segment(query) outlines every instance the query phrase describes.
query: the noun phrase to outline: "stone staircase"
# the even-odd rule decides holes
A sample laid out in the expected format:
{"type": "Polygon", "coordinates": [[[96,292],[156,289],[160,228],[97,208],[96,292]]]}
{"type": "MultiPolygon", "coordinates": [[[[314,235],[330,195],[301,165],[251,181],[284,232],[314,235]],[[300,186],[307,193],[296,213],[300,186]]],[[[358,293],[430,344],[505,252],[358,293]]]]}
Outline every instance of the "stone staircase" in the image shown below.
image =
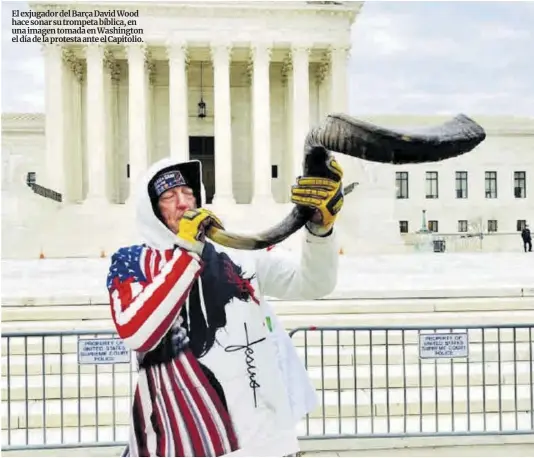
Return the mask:
{"type": "MultiPolygon", "coordinates": [[[[389,434],[480,431],[534,430],[533,355],[534,295],[519,290],[495,297],[463,297],[375,299],[335,299],[316,301],[274,301],[273,305],[286,329],[297,329],[292,338],[318,390],[319,407],[298,425],[301,436],[358,434],[362,437],[389,434]],[[469,332],[469,358],[445,359],[420,359],[419,354],[419,333],[469,332]],[[524,325],[516,329],[490,326],[524,325]],[[484,330],[465,327],[481,325],[490,327],[484,330]]],[[[4,299],[2,310],[2,447],[40,444],[110,442],[126,440],[130,413],[130,397],[136,378],[134,364],[100,365],[77,364],[77,335],[57,336],[57,332],[88,331],[87,337],[110,337],[104,331],[113,329],[105,297],[90,304],[83,298],[66,300],[4,299]],[[5,333],[45,334],[6,338],[5,333]]]]}

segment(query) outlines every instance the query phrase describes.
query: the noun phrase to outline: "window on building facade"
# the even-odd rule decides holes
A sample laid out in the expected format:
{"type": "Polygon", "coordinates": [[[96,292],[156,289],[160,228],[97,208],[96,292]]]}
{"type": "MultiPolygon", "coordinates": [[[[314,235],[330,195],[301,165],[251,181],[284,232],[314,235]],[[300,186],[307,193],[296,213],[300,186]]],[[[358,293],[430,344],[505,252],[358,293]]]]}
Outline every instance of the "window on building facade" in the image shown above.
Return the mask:
{"type": "Polygon", "coordinates": [[[428,223],[428,227],[429,231],[434,232],[438,232],[438,221],[436,220],[429,220],[428,223]]]}
{"type": "Polygon", "coordinates": [[[495,171],[488,171],[490,172],[485,172],[485,194],[486,198],[497,198],[497,172],[495,171]]]}
{"type": "Polygon", "coordinates": [[[456,171],[456,198],[462,199],[466,199],[468,196],[468,173],[465,171],[456,171]]]}
{"type": "Polygon", "coordinates": [[[426,172],[426,198],[433,199],[438,199],[438,172],[433,171],[431,172],[426,172]]]}
{"type": "Polygon", "coordinates": [[[488,220],[488,232],[496,232],[498,231],[498,227],[497,220],[488,220]]]}
{"type": "Polygon", "coordinates": [[[406,199],[409,197],[408,186],[408,172],[396,172],[396,193],[397,199],[406,199]]]}
{"type": "Polygon", "coordinates": [[[400,234],[401,233],[408,233],[408,221],[399,221],[400,234]]]}
{"type": "Polygon", "coordinates": [[[526,172],[522,171],[518,171],[520,172],[514,172],[514,192],[515,198],[526,198],[526,172]]]}
{"type": "Polygon", "coordinates": [[[526,224],[526,220],[517,220],[516,225],[516,229],[517,231],[521,231],[525,228],[526,224]]]}
{"type": "Polygon", "coordinates": [[[467,232],[468,230],[468,221],[466,220],[458,220],[458,232],[467,232]]]}

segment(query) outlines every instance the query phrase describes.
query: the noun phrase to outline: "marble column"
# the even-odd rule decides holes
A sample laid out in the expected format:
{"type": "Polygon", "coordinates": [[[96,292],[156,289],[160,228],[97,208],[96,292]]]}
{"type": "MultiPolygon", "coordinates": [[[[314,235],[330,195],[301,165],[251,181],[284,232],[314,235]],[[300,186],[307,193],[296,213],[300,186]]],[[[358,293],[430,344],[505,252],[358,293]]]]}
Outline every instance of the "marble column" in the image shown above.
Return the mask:
{"type": "Polygon", "coordinates": [[[108,184],[110,191],[110,200],[114,203],[122,203],[120,199],[120,184],[126,172],[120,166],[120,141],[119,130],[120,126],[119,109],[119,86],[121,73],[120,66],[112,52],[109,49],[104,52],[104,64],[107,71],[105,79],[106,84],[107,104],[107,141],[108,155],[107,159],[108,167],[108,184]]]}
{"type": "Polygon", "coordinates": [[[147,49],[145,55],[145,81],[147,124],[146,122],[147,140],[147,165],[148,167],[156,161],[155,155],[156,143],[154,121],[154,117],[156,102],[155,97],[156,67],[155,62],[149,49],[147,49]]]}
{"type": "Polygon", "coordinates": [[[226,205],[235,203],[233,192],[232,151],[232,133],[231,110],[230,77],[230,70],[231,54],[232,48],[230,44],[214,44],[211,49],[211,54],[214,70],[214,121],[215,143],[215,192],[213,204],[218,205],[226,205]]]}
{"type": "MultiPolygon", "coordinates": [[[[340,45],[331,47],[329,51],[330,57],[330,77],[329,81],[330,85],[329,89],[330,97],[329,109],[330,113],[340,112],[341,113],[348,113],[348,70],[347,66],[350,47],[346,46],[340,45]]],[[[361,176],[362,167],[365,167],[364,161],[355,160],[349,157],[337,153],[336,157],[347,174],[345,178],[351,181],[361,181],[356,177],[361,176]]],[[[350,181],[344,180],[348,183],[350,181]]]]}
{"type": "Polygon", "coordinates": [[[285,152],[280,172],[281,172],[284,181],[285,195],[284,203],[289,203],[291,198],[291,185],[294,184],[293,149],[293,64],[291,58],[291,53],[290,51],[284,59],[281,70],[281,81],[284,87],[285,109],[285,129],[284,133],[285,139],[285,152]]]}
{"type": "Polygon", "coordinates": [[[68,154],[65,158],[65,167],[70,171],[65,177],[65,182],[66,194],[71,202],[81,203],[84,198],[84,159],[83,155],[84,147],[84,132],[82,106],[82,86],[84,74],[82,60],[74,53],[72,49],[66,48],[63,53],[63,60],[66,66],[69,70],[66,76],[65,85],[68,95],[66,98],[64,106],[65,128],[67,132],[65,140],[65,146],[68,154]]]}
{"type": "Polygon", "coordinates": [[[253,111],[253,143],[254,165],[253,169],[254,187],[252,203],[261,205],[274,203],[271,190],[271,143],[270,139],[271,135],[270,122],[270,67],[271,49],[269,45],[262,43],[254,43],[252,47],[253,67],[252,97],[253,111]]]}
{"type": "Polygon", "coordinates": [[[87,137],[88,191],[86,200],[106,200],[106,128],[105,123],[106,119],[106,115],[104,75],[104,50],[103,46],[96,44],[90,44],[85,47],[87,66],[87,110],[86,125],[87,137]]]}
{"type": "Polygon", "coordinates": [[[347,64],[350,47],[341,45],[342,46],[334,46],[330,48],[331,70],[330,90],[331,102],[330,107],[332,111],[347,113],[348,103],[348,73],[347,64]]]}
{"type": "MultiPolygon", "coordinates": [[[[399,230],[398,222],[394,219],[395,189],[394,173],[391,167],[345,156],[341,154],[335,154],[344,171],[344,183],[348,184],[356,180],[359,184],[353,193],[347,196],[337,224],[340,234],[341,245],[346,254],[366,253],[371,254],[404,252],[405,248],[399,230]]],[[[350,114],[348,103],[348,55],[349,48],[345,46],[331,48],[331,68],[330,91],[331,98],[330,111],[350,114]]]]}
{"type": "Polygon", "coordinates": [[[329,99],[330,95],[330,57],[328,52],[324,54],[316,73],[316,82],[319,87],[318,116],[317,123],[321,122],[329,113],[330,107],[330,103],[329,99]]]}
{"type": "MultiPolygon", "coordinates": [[[[66,77],[63,60],[63,47],[57,44],[44,44],[43,48],[45,59],[45,76],[46,80],[45,99],[45,108],[46,112],[45,121],[46,145],[46,170],[45,177],[37,177],[37,183],[62,194],[66,193],[65,178],[65,163],[64,159],[65,151],[65,121],[64,112],[65,96],[64,92],[66,77]]],[[[63,194],[63,201],[67,200],[63,194]]]]}
{"type": "Polygon", "coordinates": [[[166,49],[167,55],[169,62],[169,121],[170,143],[170,157],[180,161],[185,161],[189,160],[189,137],[188,98],[188,84],[187,77],[188,55],[187,47],[185,43],[169,43],[166,49]]]}
{"type": "Polygon", "coordinates": [[[147,157],[147,81],[145,62],[145,55],[146,49],[145,45],[135,45],[126,46],[127,51],[129,71],[129,99],[128,108],[129,112],[128,116],[129,128],[129,166],[130,170],[129,179],[129,192],[128,203],[134,199],[136,186],[141,174],[145,172],[148,164],[147,157]]]}
{"type": "Polygon", "coordinates": [[[309,73],[309,55],[310,49],[303,46],[293,46],[291,50],[291,54],[293,65],[293,81],[298,83],[292,85],[293,91],[292,90],[293,137],[292,146],[293,168],[292,166],[293,180],[302,173],[303,169],[304,145],[304,140],[309,130],[310,124],[310,116],[309,73]]]}

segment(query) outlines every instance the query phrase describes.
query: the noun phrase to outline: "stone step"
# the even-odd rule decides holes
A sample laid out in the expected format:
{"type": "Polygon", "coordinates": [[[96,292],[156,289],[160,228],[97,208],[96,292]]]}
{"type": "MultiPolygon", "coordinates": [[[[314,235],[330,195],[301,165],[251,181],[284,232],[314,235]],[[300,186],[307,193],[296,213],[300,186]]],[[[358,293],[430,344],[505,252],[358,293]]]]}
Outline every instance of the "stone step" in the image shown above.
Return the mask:
{"type": "Polygon", "coordinates": [[[382,417],[376,416],[372,418],[367,417],[351,418],[311,418],[302,420],[297,426],[299,436],[313,435],[342,434],[367,434],[374,433],[378,434],[412,432],[430,432],[473,431],[480,432],[485,431],[516,430],[523,430],[534,429],[534,411],[530,412],[516,412],[491,413],[472,413],[468,414],[455,412],[454,417],[449,414],[414,415],[382,417]]]}
{"type": "MultiPolygon", "coordinates": [[[[443,414],[457,413],[510,412],[520,411],[529,412],[532,408],[532,385],[518,385],[517,387],[505,386],[471,387],[469,391],[469,404],[467,400],[467,390],[463,388],[424,388],[390,389],[323,391],[318,393],[320,406],[311,413],[310,418],[330,418],[370,416],[433,414],[437,412],[443,414]]],[[[41,401],[11,401],[9,415],[5,410],[2,414],[2,424],[6,425],[9,417],[11,427],[29,428],[69,426],[93,426],[97,424],[111,426],[115,424],[126,425],[129,421],[130,399],[126,397],[114,399],[100,396],[96,399],[53,400],[41,401]],[[42,418],[46,411],[45,422],[42,418]]]]}
{"type": "Polygon", "coordinates": [[[358,328],[344,330],[326,329],[309,327],[297,328],[288,331],[293,331],[291,338],[295,346],[333,346],[342,345],[347,346],[374,345],[387,345],[391,346],[400,345],[410,346],[419,344],[419,333],[438,332],[468,332],[470,344],[476,343],[517,342],[532,342],[534,338],[534,323],[529,326],[514,328],[486,328],[482,329],[470,328],[431,329],[415,330],[385,330],[375,329],[371,331],[358,328]]]}
{"type": "MultiPolygon", "coordinates": [[[[59,428],[51,427],[47,425],[46,429],[40,428],[14,428],[9,432],[6,430],[2,430],[2,445],[20,446],[28,444],[72,444],[100,442],[127,442],[129,433],[129,425],[105,426],[99,426],[97,435],[97,428],[93,427],[71,427],[59,428]]],[[[59,450],[54,454],[48,456],[73,456],[64,450],[59,450]]],[[[76,456],[111,456],[109,455],[99,455],[88,454],[76,456]]],[[[39,454],[33,454],[30,456],[43,456],[39,454]]],[[[112,456],[120,456],[120,452],[112,456]]],[[[4,451],[2,455],[8,455],[4,451]]]]}
{"type": "MultiPolygon", "coordinates": [[[[511,412],[504,412],[501,416],[497,413],[473,414],[468,415],[455,413],[454,418],[449,414],[427,415],[413,415],[382,417],[339,418],[312,418],[304,419],[298,423],[297,429],[299,436],[333,434],[381,434],[425,431],[430,432],[470,431],[474,432],[508,430],[522,430],[534,428],[534,413],[519,411],[517,415],[511,412]]],[[[127,442],[129,431],[129,425],[105,426],[99,426],[98,431],[93,427],[75,427],[55,428],[47,425],[47,429],[37,428],[13,428],[10,432],[2,429],[2,445],[23,445],[27,443],[69,444],[83,442],[127,442]]]]}
{"type": "MultiPolygon", "coordinates": [[[[513,299],[534,296],[534,288],[526,282],[523,287],[521,282],[514,286],[505,286],[497,284],[488,284],[483,287],[475,287],[471,286],[463,287],[456,286],[438,287],[434,284],[431,288],[414,288],[412,284],[402,289],[386,288],[363,289],[361,284],[347,284],[345,288],[338,284],[334,292],[322,300],[329,301],[347,300],[367,301],[402,300],[417,301],[424,299],[461,299],[468,298],[481,299],[508,298],[513,299]]],[[[2,296],[2,306],[38,306],[61,305],[109,305],[109,296],[105,287],[101,284],[95,284],[96,288],[91,291],[71,286],[72,295],[65,291],[65,280],[58,279],[57,272],[52,275],[42,275],[38,279],[50,282],[58,281],[58,288],[40,287],[34,283],[25,282],[17,284],[8,284],[8,293],[2,296]],[[46,294],[44,290],[56,292],[58,294],[46,294]],[[31,293],[33,289],[34,294],[26,295],[20,293],[22,292],[31,293]]],[[[273,305],[279,302],[288,303],[292,302],[273,297],[265,296],[273,305]]],[[[27,274],[23,271],[19,273],[9,272],[7,276],[9,281],[18,276],[27,274]]],[[[82,279],[87,282],[88,277],[80,271],[80,278],[69,279],[78,282],[82,279]]],[[[378,274],[383,277],[383,267],[378,274]]],[[[103,271],[104,276],[108,273],[103,271]]],[[[89,279],[94,280],[95,276],[89,279]]]]}
{"type": "MultiPolygon", "coordinates": [[[[355,328],[355,330],[328,330],[306,328],[299,328],[292,336],[292,341],[295,346],[342,346],[359,346],[372,344],[373,346],[384,345],[394,346],[403,344],[407,347],[419,344],[419,332],[429,332],[434,330],[419,331],[415,330],[375,330],[371,331],[355,328]]],[[[78,335],[64,335],[60,336],[48,335],[44,337],[39,336],[31,337],[3,337],[2,342],[2,354],[21,355],[62,354],[77,353],[78,335]]],[[[495,328],[479,329],[468,329],[470,344],[478,343],[532,342],[534,338],[534,323],[531,327],[527,327],[514,329],[510,328],[503,328],[499,330],[495,328]]],[[[112,329],[103,329],[99,331],[99,337],[109,337],[115,333],[112,329]]],[[[451,328],[440,332],[466,332],[461,328],[451,328]]],[[[92,334],[84,337],[96,337],[92,334]]]]}
{"type": "Polygon", "coordinates": [[[355,315],[343,314],[316,316],[298,315],[284,316],[282,320],[286,328],[293,329],[304,326],[384,326],[385,319],[388,326],[405,326],[418,325],[431,326],[435,325],[457,327],[464,325],[479,325],[526,324],[531,325],[534,321],[534,311],[512,311],[478,312],[471,312],[459,313],[455,312],[423,313],[389,313],[386,318],[383,314],[370,313],[362,315],[355,315]]]}
{"type": "MultiPolygon", "coordinates": [[[[358,346],[354,348],[350,346],[337,347],[318,347],[296,347],[297,352],[308,367],[324,365],[328,366],[335,365],[389,364],[404,361],[404,364],[419,364],[419,356],[418,347],[412,346],[404,348],[400,347],[372,346],[358,346]]],[[[479,362],[512,361],[530,361],[534,352],[534,343],[523,342],[519,343],[483,344],[469,344],[469,359],[470,363],[479,362]]],[[[433,360],[422,360],[421,364],[434,364],[433,360]]],[[[442,359],[439,364],[449,364],[449,359],[442,359]]]]}
{"type": "MultiPolygon", "coordinates": [[[[492,297],[435,298],[363,299],[326,299],[311,301],[286,301],[274,300],[270,302],[278,315],[329,315],[341,313],[348,314],[366,314],[371,310],[375,313],[386,313],[401,312],[406,313],[472,311],[521,310],[534,310],[534,296],[517,296],[515,297],[492,297]]],[[[16,302],[2,300],[2,321],[15,321],[27,319],[32,321],[48,319],[48,313],[60,312],[65,315],[62,319],[107,319],[110,315],[109,301],[97,304],[88,302],[80,303],[73,300],[71,304],[47,304],[40,301],[16,302]]]]}
{"type": "MultiPolygon", "coordinates": [[[[466,364],[455,364],[453,369],[448,365],[440,364],[436,366],[425,364],[420,368],[412,364],[405,367],[400,365],[367,367],[362,365],[350,367],[310,367],[308,372],[316,388],[330,390],[397,388],[432,387],[467,387],[500,385],[528,385],[534,380],[531,361],[516,363],[489,363],[484,365],[474,364],[469,367],[469,381],[466,364]]],[[[5,371],[2,380],[2,400],[40,400],[89,398],[97,396],[107,397],[111,396],[122,397],[130,395],[137,379],[137,372],[130,372],[128,365],[120,365],[123,371],[103,372],[101,367],[96,374],[92,373],[53,375],[12,375],[7,377],[5,371]]]]}
{"type": "MultiPolygon", "coordinates": [[[[459,313],[455,312],[405,313],[392,313],[387,315],[387,326],[405,326],[418,325],[431,326],[435,325],[456,327],[470,325],[534,324],[534,311],[527,310],[523,311],[512,311],[476,312],[459,313]]],[[[281,321],[286,329],[292,329],[300,327],[321,326],[384,326],[384,314],[368,313],[366,314],[300,315],[289,315],[280,317],[281,321]]],[[[2,323],[2,329],[4,333],[12,332],[51,331],[102,330],[113,329],[113,324],[111,320],[94,319],[80,320],[57,320],[57,314],[49,314],[49,321],[7,321],[2,323]]]]}
{"type": "MultiPolygon", "coordinates": [[[[349,346],[319,348],[315,347],[297,347],[296,350],[306,367],[356,366],[375,365],[416,365],[427,366],[434,365],[434,360],[420,360],[417,346],[411,346],[404,348],[397,346],[390,347],[382,346],[373,347],[365,346],[359,346],[355,348],[349,346]]],[[[95,365],[79,365],[76,353],[63,354],[35,355],[2,357],[2,373],[14,376],[22,375],[96,373],[95,365]]],[[[469,344],[469,364],[497,362],[512,362],[531,361],[534,354],[534,342],[521,342],[517,343],[485,344],[469,344]]],[[[115,365],[100,365],[98,371],[113,372],[123,372],[129,370],[130,364],[117,364],[115,365]]],[[[442,359],[435,364],[447,366],[451,364],[449,359],[442,359]]],[[[465,364],[466,360],[462,358],[456,360],[455,366],[461,364],[465,364]]]]}

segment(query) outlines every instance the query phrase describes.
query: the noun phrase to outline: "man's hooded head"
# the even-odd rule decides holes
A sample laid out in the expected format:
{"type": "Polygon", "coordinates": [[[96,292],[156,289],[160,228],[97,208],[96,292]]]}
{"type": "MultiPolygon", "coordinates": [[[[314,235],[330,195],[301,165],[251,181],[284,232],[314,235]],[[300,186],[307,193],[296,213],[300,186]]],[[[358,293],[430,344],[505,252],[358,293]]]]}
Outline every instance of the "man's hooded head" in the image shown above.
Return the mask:
{"type": "Polygon", "coordinates": [[[154,176],[148,181],[148,191],[154,212],[159,219],[161,219],[160,211],[158,206],[158,202],[162,194],[169,190],[183,186],[191,189],[195,198],[197,207],[203,206],[201,187],[202,187],[201,174],[201,163],[195,160],[182,163],[175,163],[167,166],[156,172],[154,176]]]}
{"type": "Polygon", "coordinates": [[[137,222],[139,231],[146,244],[158,249],[168,249],[177,244],[177,237],[164,223],[159,208],[158,203],[162,194],[171,189],[181,186],[186,186],[191,189],[195,198],[197,208],[205,204],[205,193],[202,181],[201,161],[196,160],[184,162],[180,162],[170,158],[165,158],[153,164],[143,176],[137,189],[137,222]]]}

